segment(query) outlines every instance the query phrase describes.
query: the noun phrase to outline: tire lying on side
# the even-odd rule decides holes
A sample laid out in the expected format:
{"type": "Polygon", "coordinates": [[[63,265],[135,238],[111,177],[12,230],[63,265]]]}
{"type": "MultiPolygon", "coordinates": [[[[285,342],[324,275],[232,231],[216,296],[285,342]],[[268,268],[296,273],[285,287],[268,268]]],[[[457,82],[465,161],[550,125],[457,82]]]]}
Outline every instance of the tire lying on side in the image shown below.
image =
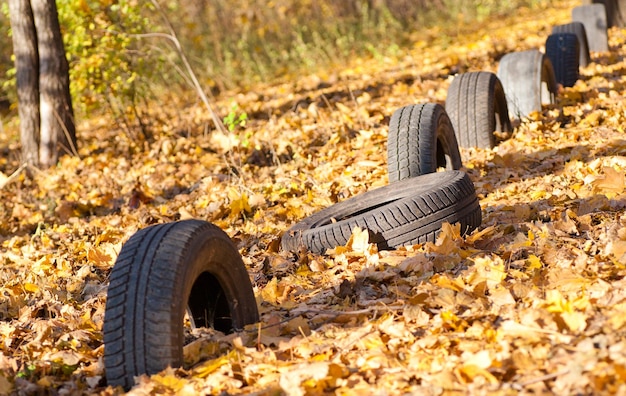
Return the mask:
{"type": "Polygon", "coordinates": [[[571,22],[571,23],[560,25],[554,26],[552,30],[552,34],[559,33],[571,33],[575,34],[578,40],[579,46],[579,66],[584,67],[588,66],[591,61],[586,31],[584,25],[580,22],[571,22]]]}
{"type": "Polygon", "coordinates": [[[551,61],[538,50],[534,49],[506,54],[500,61],[497,74],[503,86],[506,96],[510,118],[524,118],[534,111],[540,111],[542,104],[554,104],[557,92],[557,85],[551,61]]]}
{"type": "Polygon", "coordinates": [[[546,55],[550,60],[553,65],[556,81],[565,87],[571,87],[575,84],[579,77],[579,63],[580,49],[578,39],[576,35],[572,33],[555,33],[548,36],[546,43],[546,55]]]}
{"type": "Polygon", "coordinates": [[[249,276],[239,253],[227,235],[213,224],[197,220],[188,220],[152,226],[139,231],[131,237],[121,250],[110,277],[103,328],[104,334],[104,361],[108,383],[128,389],[134,385],[134,376],[156,373],[169,366],[177,367],[182,365],[184,340],[183,323],[186,312],[193,327],[211,327],[224,332],[231,332],[258,321],[258,311],[249,276]]]}
{"type": "Polygon", "coordinates": [[[445,109],[451,120],[456,135],[457,141],[461,147],[493,148],[497,142],[493,131],[504,132],[512,131],[504,90],[500,81],[495,74],[490,72],[481,71],[460,74],[455,77],[448,90],[445,105],[445,109]]]}
{"type": "Polygon", "coordinates": [[[590,51],[597,52],[605,52],[609,51],[608,40],[608,35],[607,31],[608,27],[606,10],[604,4],[590,4],[576,7],[572,9],[572,20],[583,23],[586,31],[589,48],[590,51]]]}
{"type": "Polygon", "coordinates": [[[395,111],[390,120],[387,145],[388,173],[390,182],[435,172],[440,168],[451,170],[460,169],[462,165],[460,153],[452,124],[445,110],[441,105],[432,103],[405,106],[395,111]]]}
{"type": "Polygon", "coordinates": [[[388,185],[353,197],[315,213],[291,227],[282,237],[281,245],[284,250],[297,251],[304,249],[320,254],[331,248],[346,245],[355,227],[368,230],[370,243],[375,243],[380,250],[396,248],[400,246],[435,241],[443,223],[460,223],[462,232],[469,232],[481,224],[481,210],[472,182],[465,172],[454,170],[423,175],[392,183],[388,185]]]}

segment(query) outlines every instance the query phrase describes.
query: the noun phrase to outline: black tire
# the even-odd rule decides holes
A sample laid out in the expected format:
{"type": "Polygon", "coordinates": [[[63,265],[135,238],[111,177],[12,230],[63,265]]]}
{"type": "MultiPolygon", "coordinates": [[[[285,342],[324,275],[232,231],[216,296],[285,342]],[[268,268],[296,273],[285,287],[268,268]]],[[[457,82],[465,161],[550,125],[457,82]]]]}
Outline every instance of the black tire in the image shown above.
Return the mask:
{"type": "Polygon", "coordinates": [[[588,66],[591,61],[589,50],[589,46],[587,40],[587,36],[586,31],[584,25],[580,22],[572,22],[567,24],[562,25],[554,26],[552,30],[552,34],[559,33],[571,33],[575,34],[578,40],[579,46],[579,66],[584,67],[588,66]]]}
{"type": "Polygon", "coordinates": [[[213,224],[197,220],[187,220],[148,227],[135,233],[123,247],[111,273],[108,291],[103,329],[105,346],[104,361],[108,383],[128,389],[134,385],[134,377],[144,373],[155,374],[168,366],[177,367],[182,365],[184,337],[183,326],[184,315],[188,312],[193,326],[198,327],[212,327],[223,332],[231,332],[258,321],[258,310],[249,277],[239,253],[227,235],[213,224]]]}
{"type": "Polygon", "coordinates": [[[626,19],[626,0],[583,0],[582,3],[584,5],[597,4],[603,4],[605,8],[607,20],[607,27],[625,27],[626,19]]]}
{"type": "Polygon", "coordinates": [[[573,33],[555,33],[548,36],[546,43],[546,55],[550,60],[553,66],[556,79],[558,83],[565,87],[571,87],[575,84],[579,77],[579,62],[580,50],[577,36],[573,33]]]}
{"type": "Polygon", "coordinates": [[[439,167],[448,170],[460,169],[462,165],[461,157],[452,124],[444,108],[440,104],[428,103],[405,106],[395,111],[390,119],[387,147],[387,153],[389,181],[392,182],[429,173],[436,172],[439,167]]]}
{"type": "Polygon", "coordinates": [[[524,118],[534,111],[540,111],[542,104],[554,104],[557,92],[557,85],[551,61],[537,49],[510,53],[501,58],[498,69],[497,75],[503,86],[506,96],[510,118],[524,118]]]}
{"type": "Polygon", "coordinates": [[[320,254],[331,248],[345,245],[356,226],[369,231],[370,243],[375,243],[380,250],[391,249],[406,245],[435,241],[443,223],[460,223],[463,234],[479,226],[481,222],[481,209],[472,183],[467,174],[461,171],[454,170],[419,176],[396,182],[337,203],[304,219],[290,228],[282,237],[281,245],[284,250],[297,251],[304,249],[320,254]]]}
{"type": "Polygon", "coordinates": [[[448,90],[445,104],[445,108],[451,120],[456,135],[457,141],[461,147],[493,148],[497,142],[493,131],[504,132],[512,131],[504,90],[500,81],[494,73],[481,71],[460,74],[455,77],[448,90]]]}
{"type": "Polygon", "coordinates": [[[606,10],[604,4],[592,4],[575,7],[572,11],[572,20],[583,23],[586,31],[589,48],[590,51],[597,52],[605,52],[609,51],[608,40],[608,35],[607,31],[608,27],[606,10]]]}

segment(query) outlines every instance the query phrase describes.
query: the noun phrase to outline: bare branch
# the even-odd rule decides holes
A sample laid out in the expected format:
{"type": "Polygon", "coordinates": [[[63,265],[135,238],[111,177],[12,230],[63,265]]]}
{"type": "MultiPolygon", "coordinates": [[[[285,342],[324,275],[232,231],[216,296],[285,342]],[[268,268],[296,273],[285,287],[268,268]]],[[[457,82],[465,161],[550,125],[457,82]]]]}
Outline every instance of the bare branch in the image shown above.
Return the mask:
{"type": "Polygon", "coordinates": [[[172,42],[178,54],[182,61],[194,87],[210,114],[215,127],[223,133],[228,135],[228,132],[221,120],[215,111],[206,93],[202,88],[184,52],[173,27],[157,0],[151,0],[153,4],[160,13],[170,32],[169,34],[165,33],[154,33],[138,34],[133,36],[147,38],[154,37],[167,39],[172,42]]]}

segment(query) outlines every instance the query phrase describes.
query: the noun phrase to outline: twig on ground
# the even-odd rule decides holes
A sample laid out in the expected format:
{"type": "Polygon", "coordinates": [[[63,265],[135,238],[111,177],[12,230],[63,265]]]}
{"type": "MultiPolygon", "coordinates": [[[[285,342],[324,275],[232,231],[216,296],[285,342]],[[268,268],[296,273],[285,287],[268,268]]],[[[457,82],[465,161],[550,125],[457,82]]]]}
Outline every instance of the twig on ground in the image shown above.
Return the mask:
{"type": "Polygon", "coordinates": [[[7,185],[17,178],[23,170],[30,166],[26,163],[24,163],[16,170],[9,176],[4,179],[5,180],[0,180],[0,189],[4,188],[7,185]]]}
{"type": "Polygon", "coordinates": [[[216,128],[227,136],[228,132],[212,106],[206,93],[202,88],[184,52],[173,27],[157,0],[152,0],[152,2],[155,7],[160,13],[170,32],[169,34],[163,33],[156,33],[138,34],[137,37],[159,37],[168,39],[172,42],[180,58],[184,65],[190,79],[197,92],[210,114],[216,128]]]}
{"type": "Polygon", "coordinates": [[[548,374],[538,377],[521,382],[515,382],[510,385],[514,390],[521,391],[526,387],[533,384],[553,379],[565,374],[569,373],[570,369],[566,369],[559,372],[555,373],[548,374]]]}
{"type": "Polygon", "coordinates": [[[361,315],[371,313],[377,313],[380,311],[395,311],[403,309],[403,307],[370,307],[365,309],[350,311],[319,310],[315,309],[308,309],[300,311],[294,311],[293,315],[280,321],[279,322],[263,326],[253,330],[247,330],[244,332],[253,333],[280,325],[288,322],[302,315],[310,313],[321,315],[328,315],[334,317],[345,315],[361,315]]]}

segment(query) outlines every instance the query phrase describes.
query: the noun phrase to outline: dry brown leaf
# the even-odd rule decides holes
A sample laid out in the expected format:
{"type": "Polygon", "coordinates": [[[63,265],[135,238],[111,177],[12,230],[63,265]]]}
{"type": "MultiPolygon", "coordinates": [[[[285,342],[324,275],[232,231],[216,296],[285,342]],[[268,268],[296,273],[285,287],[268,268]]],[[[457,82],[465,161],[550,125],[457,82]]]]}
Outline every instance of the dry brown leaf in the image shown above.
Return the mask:
{"type": "Polygon", "coordinates": [[[498,284],[490,288],[489,293],[489,300],[496,306],[512,305],[515,304],[515,300],[510,291],[501,285],[498,284]]]}
{"type": "Polygon", "coordinates": [[[624,192],[624,188],[626,184],[624,172],[618,170],[613,167],[604,167],[603,170],[604,175],[595,177],[590,180],[590,183],[592,187],[594,192],[609,193],[620,194],[624,192]]]}
{"type": "Polygon", "coordinates": [[[95,247],[88,250],[87,257],[90,262],[94,265],[98,267],[108,267],[113,264],[113,258],[109,255],[105,253],[100,249],[95,247]]]}
{"type": "Polygon", "coordinates": [[[499,257],[495,256],[496,257],[476,257],[474,260],[474,267],[475,271],[471,274],[468,280],[470,284],[475,284],[485,281],[489,288],[493,288],[501,283],[506,278],[507,274],[503,260],[499,257]]]}
{"type": "Polygon", "coordinates": [[[12,394],[14,390],[14,386],[13,385],[5,376],[1,375],[0,376],[0,394],[4,394],[7,395],[12,394]]]}

